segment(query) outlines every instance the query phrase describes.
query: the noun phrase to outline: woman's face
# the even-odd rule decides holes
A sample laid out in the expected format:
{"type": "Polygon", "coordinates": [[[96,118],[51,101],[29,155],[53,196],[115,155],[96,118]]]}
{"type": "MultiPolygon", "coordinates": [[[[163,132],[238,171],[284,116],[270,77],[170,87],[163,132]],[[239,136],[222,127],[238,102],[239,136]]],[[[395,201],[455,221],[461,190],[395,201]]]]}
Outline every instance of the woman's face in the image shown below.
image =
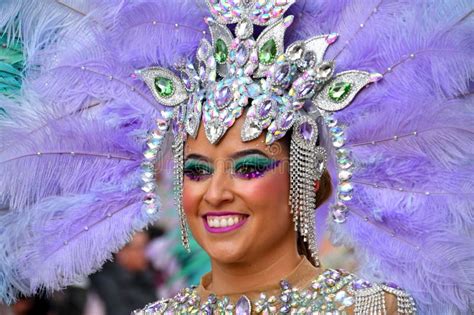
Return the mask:
{"type": "Polygon", "coordinates": [[[250,261],[282,246],[296,246],[296,237],[288,205],[289,191],[288,146],[278,142],[270,146],[265,145],[263,135],[251,142],[241,142],[240,134],[244,118],[242,116],[227,132],[217,145],[210,144],[205,135],[203,126],[201,126],[196,140],[188,137],[185,148],[183,204],[190,228],[195,238],[213,260],[224,263],[238,263],[250,261]]]}

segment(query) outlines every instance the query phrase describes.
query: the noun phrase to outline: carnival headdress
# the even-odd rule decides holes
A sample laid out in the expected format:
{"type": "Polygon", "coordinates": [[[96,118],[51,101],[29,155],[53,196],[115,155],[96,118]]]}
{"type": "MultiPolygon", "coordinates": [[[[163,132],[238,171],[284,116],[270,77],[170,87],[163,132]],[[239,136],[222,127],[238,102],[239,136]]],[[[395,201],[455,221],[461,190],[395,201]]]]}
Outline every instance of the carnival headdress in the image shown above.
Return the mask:
{"type": "MultiPolygon", "coordinates": [[[[344,109],[364,86],[381,78],[380,74],[361,71],[345,71],[335,75],[335,62],[323,60],[327,48],[337,40],[337,34],[322,35],[294,42],[285,50],[284,39],[285,31],[292,24],[293,16],[282,17],[293,1],[265,2],[245,1],[232,3],[223,2],[207,3],[215,19],[207,19],[213,44],[202,38],[194,61],[180,63],[176,66],[179,76],[166,68],[154,67],[137,71],[149,87],[158,103],[174,108],[172,126],[174,135],[176,190],[184,242],[187,248],[186,222],[181,205],[182,190],[183,142],[187,136],[196,137],[201,122],[210,143],[217,143],[249,105],[241,132],[242,141],[250,141],[260,136],[266,128],[265,142],[269,145],[281,138],[293,127],[290,164],[291,180],[290,202],[294,216],[295,227],[309,244],[314,257],[317,252],[314,229],[314,210],[316,206],[316,197],[314,191],[314,181],[321,177],[326,160],[324,148],[316,146],[318,135],[317,119],[323,113],[344,109]],[[254,25],[266,26],[256,40],[252,37],[254,33],[254,25]],[[225,24],[236,24],[234,37],[225,24]]],[[[147,166],[143,189],[150,194],[147,202],[152,208],[156,197],[151,193],[156,181],[152,174],[167,122],[159,120],[160,128],[153,133],[148,143],[149,149],[144,155],[151,160],[147,166]]]]}
{"type": "MultiPolygon", "coordinates": [[[[472,76],[472,6],[467,2],[423,2],[363,1],[297,2],[275,0],[209,1],[206,8],[191,1],[87,1],[74,3],[54,1],[7,1],[0,6],[0,24],[12,36],[21,35],[27,57],[21,97],[0,99],[8,116],[0,123],[1,201],[8,210],[1,215],[0,295],[9,302],[18,294],[60,288],[97,269],[110,254],[125,243],[130,233],[157,219],[159,206],[153,170],[172,130],[177,183],[182,182],[182,148],[186,135],[195,136],[200,124],[211,143],[216,143],[246,109],[242,141],[252,140],[264,132],[266,143],[271,143],[292,130],[292,150],[312,157],[294,162],[294,169],[311,169],[310,176],[294,176],[291,187],[303,187],[322,174],[326,153],[317,147],[317,142],[327,150],[329,171],[337,182],[336,197],[329,210],[329,225],[335,241],[355,247],[361,257],[362,275],[375,280],[394,280],[414,296],[422,313],[437,310],[467,312],[473,291],[472,180],[473,137],[470,80],[472,76]],[[209,7],[214,18],[203,23],[209,7]],[[227,25],[235,23],[234,36],[227,25]],[[284,17],[286,10],[297,17],[284,17]]],[[[306,188],[290,197],[301,234],[307,233],[311,246],[316,248],[310,232],[315,224],[311,213],[314,197],[306,188]]],[[[317,222],[322,222],[327,212],[320,208],[317,222]]]]}

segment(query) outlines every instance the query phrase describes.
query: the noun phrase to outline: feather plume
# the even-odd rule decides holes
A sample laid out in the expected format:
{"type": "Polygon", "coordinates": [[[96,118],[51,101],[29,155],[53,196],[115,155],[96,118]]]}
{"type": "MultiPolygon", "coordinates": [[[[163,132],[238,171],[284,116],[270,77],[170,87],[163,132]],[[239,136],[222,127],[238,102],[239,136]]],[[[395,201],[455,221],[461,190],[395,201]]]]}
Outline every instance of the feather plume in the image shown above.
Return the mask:
{"type": "Polygon", "coordinates": [[[352,183],[354,187],[353,198],[348,204],[352,213],[345,224],[340,225],[330,222],[333,238],[337,242],[355,247],[360,253],[361,274],[373,280],[394,281],[409,291],[415,298],[421,313],[467,313],[472,304],[470,298],[474,293],[473,235],[472,230],[474,216],[472,186],[474,150],[472,98],[469,83],[473,70],[472,47],[472,5],[467,1],[447,1],[410,3],[386,1],[352,1],[342,12],[335,30],[340,34],[339,41],[328,50],[328,58],[335,58],[339,70],[359,69],[385,73],[384,79],[364,91],[349,107],[334,116],[345,128],[346,148],[350,150],[354,165],[352,183]]]}

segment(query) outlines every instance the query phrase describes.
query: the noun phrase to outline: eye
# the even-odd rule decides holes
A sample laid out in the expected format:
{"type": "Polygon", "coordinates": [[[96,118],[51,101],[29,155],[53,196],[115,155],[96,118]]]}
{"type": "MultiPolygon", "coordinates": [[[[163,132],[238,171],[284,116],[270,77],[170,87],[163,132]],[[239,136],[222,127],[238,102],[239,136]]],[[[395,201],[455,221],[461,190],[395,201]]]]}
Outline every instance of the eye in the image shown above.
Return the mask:
{"type": "Polygon", "coordinates": [[[239,174],[249,174],[257,172],[264,172],[267,166],[265,165],[261,165],[249,163],[241,165],[234,171],[239,174]]]}
{"type": "Polygon", "coordinates": [[[235,166],[234,173],[236,176],[246,179],[251,179],[260,177],[264,175],[268,171],[272,169],[278,165],[278,161],[273,160],[265,158],[251,158],[243,161],[237,162],[235,166]]]}
{"type": "Polygon", "coordinates": [[[211,175],[212,175],[212,169],[208,166],[203,164],[189,163],[189,165],[185,164],[185,166],[183,172],[185,176],[194,181],[199,181],[204,179],[211,175]]]}

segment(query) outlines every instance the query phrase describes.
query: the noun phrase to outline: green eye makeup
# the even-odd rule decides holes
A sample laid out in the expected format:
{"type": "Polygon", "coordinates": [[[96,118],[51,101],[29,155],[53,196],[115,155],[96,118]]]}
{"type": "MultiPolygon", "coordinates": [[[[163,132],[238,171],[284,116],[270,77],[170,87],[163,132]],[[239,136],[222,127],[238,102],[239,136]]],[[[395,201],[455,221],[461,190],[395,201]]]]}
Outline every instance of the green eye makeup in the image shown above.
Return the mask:
{"type": "Polygon", "coordinates": [[[194,159],[190,159],[185,162],[184,169],[184,175],[188,177],[190,179],[194,181],[199,181],[207,177],[208,176],[212,175],[212,174],[214,170],[208,163],[198,160],[194,159]]]}
{"type": "Polygon", "coordinates": [[[246,156],[239,159],[235,162],[234,167],[233,173],[238,177],[245,179],[249,179],[258,178],[262,176],[267,172],[273,169],[279,165],[280,161],[273,160],[263,156],[257,155],[249,155],[251,156],[246,156]]]}

